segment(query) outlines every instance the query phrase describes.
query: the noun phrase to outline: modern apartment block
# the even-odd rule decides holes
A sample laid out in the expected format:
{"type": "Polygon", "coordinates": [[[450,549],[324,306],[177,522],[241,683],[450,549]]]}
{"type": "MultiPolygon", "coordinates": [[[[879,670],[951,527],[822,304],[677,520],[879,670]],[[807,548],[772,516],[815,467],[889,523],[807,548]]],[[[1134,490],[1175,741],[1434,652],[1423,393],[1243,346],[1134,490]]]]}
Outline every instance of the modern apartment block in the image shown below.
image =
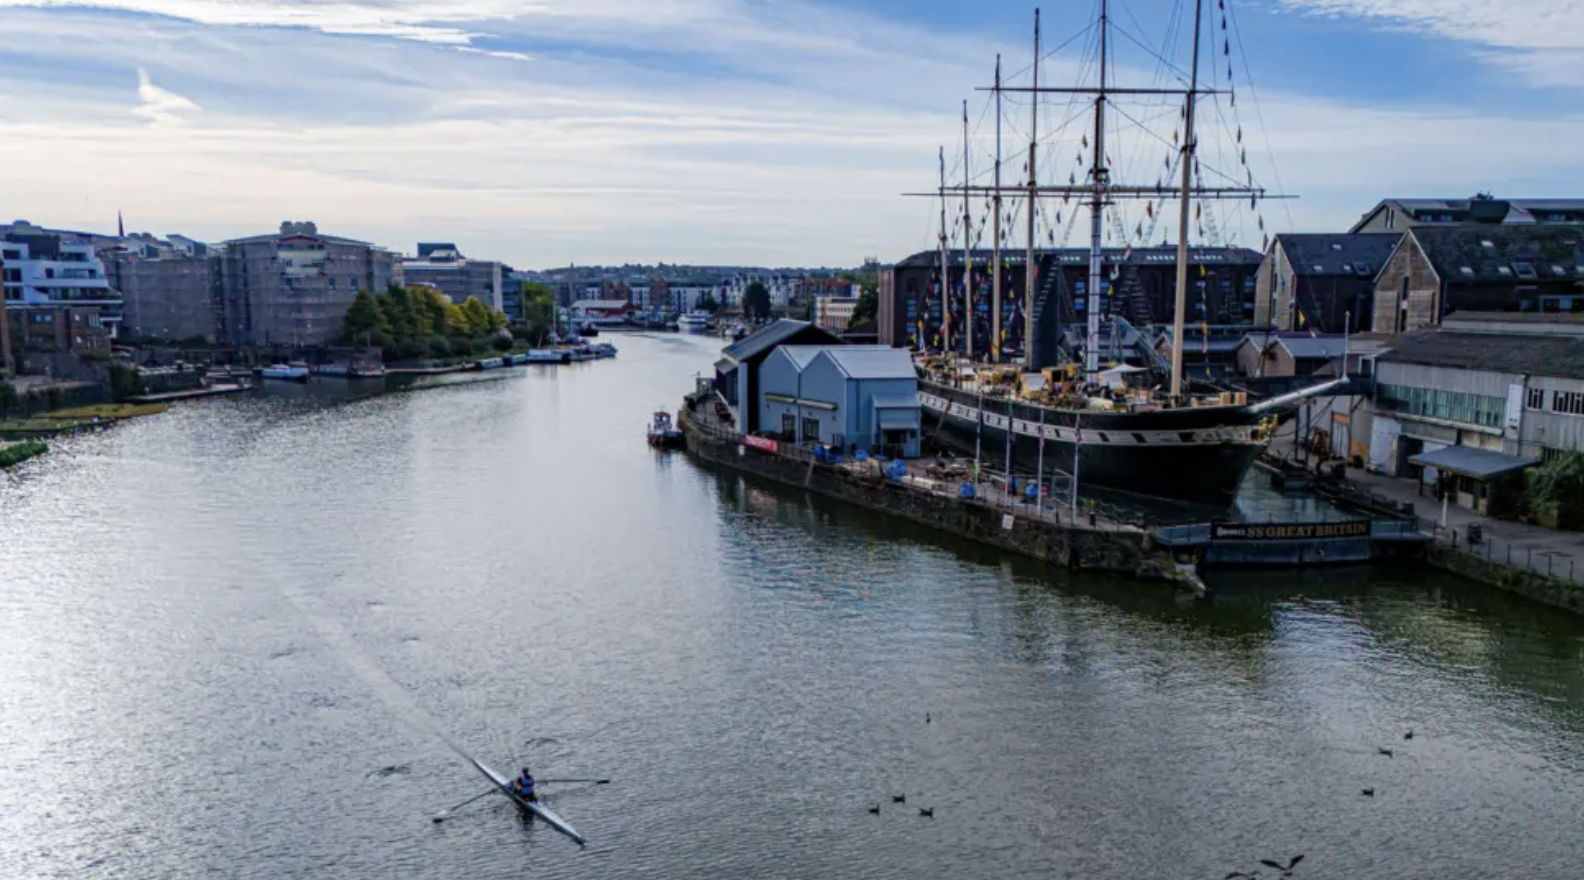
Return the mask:
{"type": "Polygon", "coordinates": [[[416,258],[405,258],[402,262],[405,283],[428,285],[442,292],[453,302],[460,304],[473,296],[497,313],[507,311],[503,298],[503,271],[501,262],[467,259],[453,243],[418,243],[416,258]]]}
{"type": "Polygon", "coordinates": [[[381,291],[404,278],[399,256],[366,242],[320,233],[313,222],[284,222],[277,233],[226,241],[219,261],[221,293],[216,311],[218,341],[234,345],[315,345],[333,341],[340,335],[345,314],[359,290],[381,291]]]}
{"type": "Polygon", "coordinates": [[[115,336],[122,319],[122,298],[107,279],[104,265],[94,251],[93,245],[69,232],[49,230],[22,221],[0,226],[0,260],[3,264],[3,289],[8,313],[41,310],[95,308],[99,310],[99,321],[111,337],[115,336]]]}

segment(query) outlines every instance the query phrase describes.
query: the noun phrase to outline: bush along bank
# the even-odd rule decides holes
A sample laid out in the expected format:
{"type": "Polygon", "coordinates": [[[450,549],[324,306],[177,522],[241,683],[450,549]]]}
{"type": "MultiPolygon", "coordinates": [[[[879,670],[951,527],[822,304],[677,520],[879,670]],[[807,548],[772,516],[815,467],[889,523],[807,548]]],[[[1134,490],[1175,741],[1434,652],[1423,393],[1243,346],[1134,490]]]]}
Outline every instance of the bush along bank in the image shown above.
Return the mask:
{"type": "Polygon", "coordinates": [[[22,442],[0,447],[0,469],[7,469],[29,459],[47,453],[48,445],[38,442],[22,442]]]}

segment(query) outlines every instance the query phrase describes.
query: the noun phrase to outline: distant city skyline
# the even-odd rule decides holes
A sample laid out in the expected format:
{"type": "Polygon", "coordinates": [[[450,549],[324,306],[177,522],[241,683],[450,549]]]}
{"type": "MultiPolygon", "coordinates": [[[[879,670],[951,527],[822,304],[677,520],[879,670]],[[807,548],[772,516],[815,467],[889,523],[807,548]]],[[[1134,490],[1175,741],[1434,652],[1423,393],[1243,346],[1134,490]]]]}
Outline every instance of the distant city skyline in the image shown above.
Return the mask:
{"type": "MultiPolygon", "coordinates": [[[[337,4],[203,0],[0,0],[0,194],[0,223],[22,218],[47,227],[112,232],[120,210],[129,230],[218,241],[271,232],[285,218],[313,218],[323,231],[406,251],[420,240],[456,241],[466,254],[530,269],[645,261],[707,265],[856,266],[869,254],[891,261],[934,246],[937,205],[900,194],[934,187],[937,148],[960,143],[961,99],[980,111],[998,51],[1013,75],[1027,66],[1032,3],[871,0],[848,4],[730,0],[463,0],[442,6],[409,0],[358,0],[337,4]]],[[[1461,0],[1235,0],[1226,5],[1234,40],[1229,58],[1214,44],[1206,65],[1252,70],[1255,82],[1241,94],[1251,154],[1263,185],[1302,197],[1266,210],[1268,231],[1341,231],[1385,196],[1563,196],[1584,194],[1584,162],[1572,147],[1584,125],[1575,61],[1584,50],[1584,21],[1566,0],[1531,0],[1520,7],[1461,0]]],[[[1118,34],[1158,40],[1175,0],[1114,0],[1118,34]]],[[[1080,33],[1094,3],[1045,9],[1047,50],[1080,33]]],[[[1049,60],[1051,81],[1072,79],[1082,39],[1049,60]]],[[[1245,222],[1226,231],[1238,244],[1259,248],[1261,236],[1245,222]]],[[[974,149],[989,148],[982,125],[974,149]]]]}

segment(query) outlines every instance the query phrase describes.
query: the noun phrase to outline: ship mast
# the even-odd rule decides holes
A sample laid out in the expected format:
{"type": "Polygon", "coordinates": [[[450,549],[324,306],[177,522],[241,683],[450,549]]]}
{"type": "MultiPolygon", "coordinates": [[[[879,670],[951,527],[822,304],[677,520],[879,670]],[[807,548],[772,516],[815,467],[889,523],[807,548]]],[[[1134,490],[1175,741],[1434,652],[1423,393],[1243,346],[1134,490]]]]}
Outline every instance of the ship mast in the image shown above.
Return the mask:
{"type": "MultiPolygon", "coordinates": [[[[941,341],[943,354],[951,353],[949,306],[949,264],[946,186],[946,172],[943,145],[940,150],[940,232],[939,237],[941,264],[940,286],[942,311],[941,320],[941,341]]],[[[924,340],[920,340],[921,348],[928,349],[922,344],[924,340]]]]}
{"type": "Polygon", "coordinates": [[[1106,166],[1104,143],[1108,77],[1107,37],[1108,33],[1108,0],[1101,0],[1098,37],[1099,45],[1099,89],[1095,99],[1093,162],[1091,172],[1092,195],[1091,204],[1091,239],[1086,313],[1085,362],[1086,386],[1091,388],[1098,384],[1100,315],[1103,251],[1103,215],[1107,202],[1106,189],[1109,182],[1109,172],[1106,166]]]}
{"type": "Polygon", "coordinates": [[[1002,262],[1001,249],[1002,205],[1001,182],[1001,110],[1001,58],[998,53],[996,60],[995,83],[996,135],[994,169],[994,181],[992,241],[992,319],[990,349],[993,363],[999,363],[1001,358],[1001,307],[1002,297],[1001,280],[1002,262]]]}
{"type": "Polygon", "coordinates": [[[1195,0],[1195,22],[1189,90],[1186,98],[1185,117],[1185,133],[1181,157],[1182,173],[1179,236],[1177,247],[1176,288],[1173,323],[1171,377],[1171,397],[1175,402],[1181,399],[1183,391],[1184,327],[1187,300],[1189,223],[1192,171],[1196,151],[1195,114],[1199,72],[1199,62],[1203,0],[1195,0]]]}
{"type": "Polygon", "coordinates": [[[1035,14],[1033,72],[1033,91],[1031,95],[1031,137],[1027,160],[1028,168],[1027,236],[1027,260],[1025,270],[1024,316],[1025,328],[1023,339],[1026,369],[1032,371],[1036,369],[1033,341],[1035,334],[1034,317],[1036,288],[1037,202],[1037,187],[1036,164],[1038,140],[1039,73],[1040,51],[1040,11],[1036,7],[1035,14]]]}
{"type": "Polygon", "coordinates": [[[974,355],[974,305],[972,239],[970,192],[970,165],[969,140],[968,102],[963,100],[963,245],[965,264],[964,280],[965,288],[965,357],[972,362],[974,355]]]}

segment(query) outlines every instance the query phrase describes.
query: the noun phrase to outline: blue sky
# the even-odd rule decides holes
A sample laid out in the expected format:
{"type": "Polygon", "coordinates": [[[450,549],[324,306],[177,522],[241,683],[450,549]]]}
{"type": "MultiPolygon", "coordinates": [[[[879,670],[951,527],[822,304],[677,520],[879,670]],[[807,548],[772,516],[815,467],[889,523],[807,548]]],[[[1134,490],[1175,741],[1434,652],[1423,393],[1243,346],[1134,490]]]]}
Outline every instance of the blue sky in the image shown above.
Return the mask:
{"type": "MultiPolygon", "coordinates": [[[[1005,53],[1009,74],[1027,66],[1032,3],[871,0],[843,3],[710,0],[0,0],[0,216],[64,227],[110,229],[120,209],[133,229],[217,239],[266,231],[283,219],[315,219],[323,229],[409,250],[417,240],[456,239],[466,251],[531,267],[623,260],[848,265],[872,254],[890,260],[932,246],[937,205],[900,194],[933,187],[937,146],[959,162],[961,100],[971,100],[977,127],[970,153],[976,172],[988,167],[989,128],[980,121],[996,52],[1005,53]]],[[[1239,106],[1206,113],[1204,164],[1301,197],[1294,201],[1216,206],[1213,237],[1258,248],[1262,231],[1341,229],[1384,195],[1583,195],[1584,19],[1571,0],[1228,0],[1239,106]],[[1245,173],[1232,137],[1241,126],[1250,153],[1245,173]]],[[[1112,0],[1118,27],[1157,46],[1181,0],[1112,0]]],[[[1069,0],[1045,10],[1046,49],[1081,32],[1096,2],[1069,0]]],[[[1134,131],[1113,164],[1133,175],[1153,178],[1168,147],[1134,131]]],[[[1059,178],[1075,169],[1081,131],[1076,124],[1042,148],[1041,164],[1059,178]]],[[[1118,75],[1149,83],[1152,59],[1119,36],[1118,75]]],[[[1082,39],[1048,61],[1045,81],[1071,84],[1079,72],[1082,39]]],[[[1150,225],[1132,205],[1112,234],[1150,225]]],[[[1170,107],[1153,124],[1155,138],[1170,137],[1170,107]]],[[[1226,59],[1215,44],[1206,59],[1224,79],[1226,59]]],[[[1055,224],[1053,204],[1046,221],[1067,242],[1070,216],[1055,224]]],[[[1205,0],[1211,29],[1220,29],[1216,0],[1205,0]]]]}

